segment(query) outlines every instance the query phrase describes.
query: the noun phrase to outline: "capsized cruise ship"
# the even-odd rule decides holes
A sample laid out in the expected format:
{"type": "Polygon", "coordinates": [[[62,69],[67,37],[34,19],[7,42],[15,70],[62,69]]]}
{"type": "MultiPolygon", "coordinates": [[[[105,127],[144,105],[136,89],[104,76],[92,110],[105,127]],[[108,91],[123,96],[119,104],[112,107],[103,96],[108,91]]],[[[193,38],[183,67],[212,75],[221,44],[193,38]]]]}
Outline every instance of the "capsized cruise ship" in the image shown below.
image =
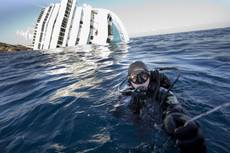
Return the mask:
{"type": "Polygon", "coordinates": [[[112,42],[129,42],[129,37],[121,21],[116,14],[108,10],[104,9],[100,9],[94,8],[89,5],[77,6],[76,0],[62,0],[61,3],[56,4],[52,4],[46,8],[42,9],[37,21],[36,25],[34,29],[33,42],[33,50],[42,49],[53,49],[61,47],[68,47],[73,46],[90,44],[105,45],[112,42]]]}

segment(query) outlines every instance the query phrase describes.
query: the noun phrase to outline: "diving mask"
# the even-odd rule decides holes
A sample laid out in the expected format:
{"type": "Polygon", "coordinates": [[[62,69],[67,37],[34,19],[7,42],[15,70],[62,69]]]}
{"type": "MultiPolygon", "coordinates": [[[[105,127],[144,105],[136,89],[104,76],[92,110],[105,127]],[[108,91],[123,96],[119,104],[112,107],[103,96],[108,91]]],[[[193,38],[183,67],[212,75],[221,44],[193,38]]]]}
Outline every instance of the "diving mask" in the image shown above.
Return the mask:
{"type": "Polygon", "coordinates": [[[142,69],[138,70],[140,69],[136,70],[130,74],[129,78],[128,76],[129,81],[130,81],[135,84],[139,85],[140,84],[144,84],[150,77],[150,75],[148,71],[142,69]]]}

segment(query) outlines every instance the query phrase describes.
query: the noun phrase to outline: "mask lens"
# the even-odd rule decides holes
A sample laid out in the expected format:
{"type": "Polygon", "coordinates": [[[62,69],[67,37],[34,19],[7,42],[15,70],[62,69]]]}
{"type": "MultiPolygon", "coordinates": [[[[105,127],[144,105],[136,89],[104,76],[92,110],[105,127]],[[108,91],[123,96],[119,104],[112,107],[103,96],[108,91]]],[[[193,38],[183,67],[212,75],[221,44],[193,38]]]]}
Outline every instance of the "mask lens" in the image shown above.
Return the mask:
{"type": "Polygon", "coordinates": [[[134,82],[138,81],[137,80],[137,75],[135,74],[131,74],[130,78],[131,76],[131,81],[134,82]]]}
{"type": "Polygon", "coordinates": [[[149,75],[147,73],[143,73],[142,75],[142,79],[146,81],[147,80],[149,75]]]}
{"type": "Polygon", "coordinates": [[[136,84],[141,84],[147,81],[149,77],[149,76],[148,72],[142,71],[143,72],[135,73],[131,74],[130,77],[130,81],[136,84]]]}

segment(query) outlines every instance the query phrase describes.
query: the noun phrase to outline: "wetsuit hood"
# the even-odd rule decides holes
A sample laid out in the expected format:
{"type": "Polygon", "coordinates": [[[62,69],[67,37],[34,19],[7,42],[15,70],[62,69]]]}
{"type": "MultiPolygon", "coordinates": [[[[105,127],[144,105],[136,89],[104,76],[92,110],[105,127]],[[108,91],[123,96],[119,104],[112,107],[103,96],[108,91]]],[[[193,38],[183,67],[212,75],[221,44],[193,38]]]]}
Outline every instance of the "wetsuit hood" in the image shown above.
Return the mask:
{"type": "Polygon", "coordinates": [[[146,65],[141,61],[137,61],[133,63],[129,66],[128,72],[128,76],[130,76],[134,71],[139,70],[143,70],[147,72],[148,72],[148,69],[146,65]]]}

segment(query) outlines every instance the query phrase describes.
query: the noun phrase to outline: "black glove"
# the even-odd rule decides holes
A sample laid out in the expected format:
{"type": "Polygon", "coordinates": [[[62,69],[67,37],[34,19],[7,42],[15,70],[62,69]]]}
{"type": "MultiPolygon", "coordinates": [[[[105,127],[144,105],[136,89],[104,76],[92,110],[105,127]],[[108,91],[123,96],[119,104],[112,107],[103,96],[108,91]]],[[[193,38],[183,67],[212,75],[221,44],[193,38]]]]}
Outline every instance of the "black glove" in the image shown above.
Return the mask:
{"type": "Polygon", "coordinates": [[[189,123],[185,125],[186,121],[190,120],[189,119],[189,117],[184,115],[180,113],[174,113],[165,118],[168,122],[168,125],[166,126],[170,127],[171,134],[173,134],[176,138],[176,142],[182,153],[206,153],[206,147],[204,139],[200,128],[198,124],[194,122],[189,122],[189,123]]]}

